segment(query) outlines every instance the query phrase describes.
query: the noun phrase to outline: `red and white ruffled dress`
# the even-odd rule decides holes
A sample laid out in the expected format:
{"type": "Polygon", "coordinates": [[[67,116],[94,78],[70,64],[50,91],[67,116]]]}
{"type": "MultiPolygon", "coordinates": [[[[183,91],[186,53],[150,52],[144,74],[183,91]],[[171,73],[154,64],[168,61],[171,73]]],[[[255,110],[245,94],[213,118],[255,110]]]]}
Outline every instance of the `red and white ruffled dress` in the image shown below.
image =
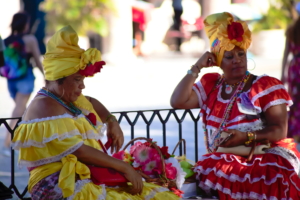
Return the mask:
{"type": "MultiPolygon", "coordinates": [[[[293,139],[284,139],[272,144],[272,148],[268,149],[265,154],[253,155],[252,160],[247,162],[245,157],[227,153],[211,153],[203,155],[196,164],[194,171],[197,173],[197,178],[199,181],[199,187],[206,191],[217,190],[220,199],[224,200],[235,199],[272,199],[296,200],[300,199],[300,182],[299,173],[300,161],[299,163],[300,154],[297,150],[293,139]]],[[[278,79],[270,77],[265,74],[256,78],[250,89],[243,94],[243,98],[248,97],[248,102],[251,102],[253,109],[258,115],[249,116],[241,112],[237,106],[237,102],[241,102],[241,95],[234,104],[227,123],[227,129],[236,129],[243,132],[260,130],[264,128],[264,123],[260,117],[260,113],[265,111],[272,106],[282,104],[286,104],[290,106],[292,102],[287,92],[282,84],[278,79]]],[[[207,137],[208,147],[211,150],[215,148],[211,134],[219,128],[224,112],[229,100],[224,100],[221,96],[222,86],[215,88],[216,84],[221,76],[217,73],[208,73],[203,76],[200,81],[194,84],[193,89],[197,94],[204,126],[208,133],[207,137]]]]}

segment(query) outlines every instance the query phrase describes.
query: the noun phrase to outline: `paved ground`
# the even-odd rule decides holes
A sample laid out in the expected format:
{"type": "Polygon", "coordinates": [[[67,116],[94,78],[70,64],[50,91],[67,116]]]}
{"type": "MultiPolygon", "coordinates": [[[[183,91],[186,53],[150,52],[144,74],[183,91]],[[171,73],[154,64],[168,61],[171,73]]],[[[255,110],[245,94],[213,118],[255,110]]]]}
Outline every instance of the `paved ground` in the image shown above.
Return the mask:
{"type": "MultiPolygon", "coordinates": [[[[195,63],[198,58],[194,56],[183,54],[178,54],[171,52],[158,55],[154,55],[150,57],[137,59],[117,65],[108,64],[101,72],[93,78],[86,79],[86,84],[85,95],[89,95],[97,98],[111,111],[121,111],[171,108],[169,104],[170,95],[180,79],[184,76],[191,65],[195,63]]],[[[249,65],[250,72],[258,75],[267,74],[279,78],[280,72],[281,58],[268,59],[255,57],[253,59],[256,65],[254,68],[254,63],[250,60],[249,65]]],[[[7,91],[6,80],[0,77],[0,94],[1,98],[0,107],[0,118],[8,118],[13,108],[13,103],[7,91]]],[[[0,155],[0,181],[6,185],[10,185],[10,158],[0,155]]],[[[22,190],[27,185],[28,175],[27,170],[16,167],[16,180],[15,184],[22,190]]],[[[35,71],[36,76],[35,89],[34,93],[43,86],[43,79],[38,70],[35,71]]],[[[0,148],[2,148],[5,133],[5,129],[2,125],[0,128],[0,148]]],[[[161,125],[155,123],[153,136],[160,135],[161,125]]],[[[174,144],[178,141],[169,134],[168,139],[168,144],[174,144]]],[[[212,71],[221,72],[218,68],[203,69],[202,74],[212,71]]],[[[123,130],[128,139],[130,127],[124,125],[123,130]]],[[[188,144],[193,142],[193,139],[184,134],[188,144]]],[[[199,150],[199,154],[204,153],[204,148],[202,145],[199,150]]],[[[140,128],[142,133],[144,133],[145,126],[140,128]]],[[[188,157],[193,158],[188,152],[188,157]]],[[[204,141],[200,138],[199,142],[204,141]]]]}

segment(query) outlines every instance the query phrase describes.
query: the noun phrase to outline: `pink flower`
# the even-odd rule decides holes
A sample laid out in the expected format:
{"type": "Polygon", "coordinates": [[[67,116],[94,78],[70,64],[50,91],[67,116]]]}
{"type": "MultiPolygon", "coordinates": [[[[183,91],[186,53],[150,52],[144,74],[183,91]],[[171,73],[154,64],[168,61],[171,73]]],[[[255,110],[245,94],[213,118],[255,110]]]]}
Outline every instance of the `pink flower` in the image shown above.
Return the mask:
{"type": "Polygon", "coordinates": [[[166,167],[166,175],[168,179],[175,179],[176,177],[177,171],[175,167],[171,165],[173,164],[171,163],[167,163],[165,167],[166,167]]]}
{"type": "Polygon", "coordinates": [[[129,150],[130,154],[133,154],[134,150],[135,152],[136,147],[137,147],[143,144],[144,143],[137,141],[139,142],[135,142],[134,145],[133,144],[130,148],[130,152],[129,150]]]}
{"type": "Polygon", "coordinates": [[[136,162],[141,163],[139,164],[143,164],[145,163],[149,160],[151,159],[151,153],[153,149],[151,147],[147,147],[143,145],[139,145],[141,146],[136,147],[135,151],[133,153],[133,157],[135,157],[136,162]]]}
{"type": "Polygon", "coordinates": [[[227,26],[228,38],[231,40],[235,39],[239,42],[241,42],[243,39],[244,30],[242,24],[238,22],[233,22],[227,26]]]}
{"type": "Polygon", "coordinates": [[[117,159],[122,160],[123,160],[125,152],[123,149],[122,151],[120,151],[116,153],[115,153],[111,156],[117,159]]]}
{"type": "Polygon", "coordinates": [[[153,170],[157,168],[159,164],[157,160],[150,160],[150,161],[146,163],[142,166],[142,170],[145,174],[150,175],[151,175],[157,170],[153,170]]]}

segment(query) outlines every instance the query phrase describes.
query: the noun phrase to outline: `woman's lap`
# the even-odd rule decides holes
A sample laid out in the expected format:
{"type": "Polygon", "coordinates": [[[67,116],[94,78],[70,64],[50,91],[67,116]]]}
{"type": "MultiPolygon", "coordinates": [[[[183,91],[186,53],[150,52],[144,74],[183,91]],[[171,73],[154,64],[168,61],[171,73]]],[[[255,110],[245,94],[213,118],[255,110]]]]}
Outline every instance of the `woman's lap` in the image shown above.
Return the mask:
{"type": "Polygon", "coordinates": [[[298,176],[290,162],[282,157],[271,153],[260,155],[254,155],[251,161],[247,163],[246,158],[239,156],[235,156],[231,154],[215,153],[213,154],[207,154],[201,157],[197,164],[195,170],[197,173],[197,179],[199,179],[199,187],[205,191],[214,190],[219,190],[219,199],[252,198],[263,199],[264,195],[270,197],[279,195],[281,197],[295,195],[297,198],[300,194],[300,188],[297,188],[297,185],[300,185],[300,180],[298,176]]]}
{"type": "Polygon", "coordinates": [[[167,189],[150,183],[144,183],[144,187],[143,191],[141,195],[132,195],[126,192],[129,189],[125,187],[110,188],[103,185],[98,186],[92,183],[90,179],[79,180],[75,183],[74,194],[67,198],[63,198],[62,192],[58,186],[59,172],[57,172],[43,179],[36,184],[33,188],[31,192],[31,198],[34,200],[40,200],[53,199],[57,200],[62,199],[82,199],[83,196],[85,200],[86,199],[118,199],[122,200],[129,199],[136,200],[147,199],[151,199],[154,197],[157,199],[178,199],[178,197],[167,189]]]}

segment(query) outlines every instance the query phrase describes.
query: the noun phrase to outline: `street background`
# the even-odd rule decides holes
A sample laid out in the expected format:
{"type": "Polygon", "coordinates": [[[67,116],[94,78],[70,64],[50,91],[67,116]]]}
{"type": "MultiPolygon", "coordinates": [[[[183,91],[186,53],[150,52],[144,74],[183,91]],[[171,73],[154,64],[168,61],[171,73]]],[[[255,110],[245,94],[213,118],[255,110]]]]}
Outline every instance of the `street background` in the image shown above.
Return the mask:
{"type": "MultiPolygon", "coordinates": [[[[92,78],[85,78],[85,89],[83,94],[97,98],[112,112],[163,109],[170,109],[170,97],[175,87],[187,71],[208,48],[206,36],[202,37],[192,36],[181,45],[181,52],[175,52],[167,46],[164,39],[168,29],[172,24],[172,15],[171,0],[162,1],[161,5],[152,10],[151,17],[144,32],[144,39],[140,49],[142,56],[134,53],[132,47],[132,30],[128,28],[131,23],[130,4],[123,0],[114,0],[120,15],[109,18],[109,35],[104,38],[103,45],[102,57],[107,63],[101,71],[92,78]]],[[[280,79],[281,75],[281,65],[285,38],[283,29],[263,31],[253,35],[253,43],[248,53],[248,70],[257,76],[265,74],[280,79]]],[[[22,8],[16,0],[12,0],[3,7],[0,1],[0,16],[5,19],[0,26],[0,33],[3,39],[9,35],[9,17],[22,8]]],[[[6,79],[0,77],[0,118],[9,118],[14,107],[14,104],[8,93],[6,79]]],[[[190,117],[187,117],[183,124],[183,137],[187,142],[187,158],[194,160],[194,146],[193,123],[190,117]]],[[[172,116],[167,125],[167,144],[171,152],[178,141],[178,124],[172,116]]],[[[9,186],[11,182],[10,169],[10,157],[6,157],[0,154],[0,181],[9,186]]],[[[232,0],[210,0],[212,6],[205,8],[207,14],[218,12],[229,11],[232,0]]],[[[20,191],[27,186],[28,173],[26,168],[16,168],[16,180],[15,184],[20,191]]],[[[156,117],[150,127],[150,137],[161,145],[162,125],[156,117]]],[[[40,88],[44,86],[43,75],[35,68],[34,73],[36,77],[34,91],[31,96],[29,103],[40,88]]],[[[198,156],[204,154],[205,150],[201,122],[199,122],[198,143],[198,156]]],[[[255,5],[260,12],[268,10],[268,1],[248,0],[242,2],[255,5]]],[[[140,117],[135,127],[135,137],[146,135],[146,126],[140,117]]],[[[184,16],[188,16],[190,10],[200,11],[199,5],[193,0],[185,0],[186,11],[184,16]]],[[[130,140],[130,127],[127,122],[123,120],[121,126],[125,136],[125,144],[130,140]]],[[[89,46],[88,39],[84,35],[80,35],[79,45],[86,50],[89,46]]],[[[204,68],[197,80],[204,74],[210,72],[222,73],[218,67],[204,68]]],[[[2,124],[0,130],[0,150],[2,148],[6,130],[2,124]]],[[[200,111],[194,108],[193,113],[195,117],[200,111]]],[[[45,42],[49,38],[50,34],[45,37],[45,42]]],[[[17,151],[15,160],[17,164],[17,151]]],[[[159,2],[154,0],[149,2],[159,2]]]]}

